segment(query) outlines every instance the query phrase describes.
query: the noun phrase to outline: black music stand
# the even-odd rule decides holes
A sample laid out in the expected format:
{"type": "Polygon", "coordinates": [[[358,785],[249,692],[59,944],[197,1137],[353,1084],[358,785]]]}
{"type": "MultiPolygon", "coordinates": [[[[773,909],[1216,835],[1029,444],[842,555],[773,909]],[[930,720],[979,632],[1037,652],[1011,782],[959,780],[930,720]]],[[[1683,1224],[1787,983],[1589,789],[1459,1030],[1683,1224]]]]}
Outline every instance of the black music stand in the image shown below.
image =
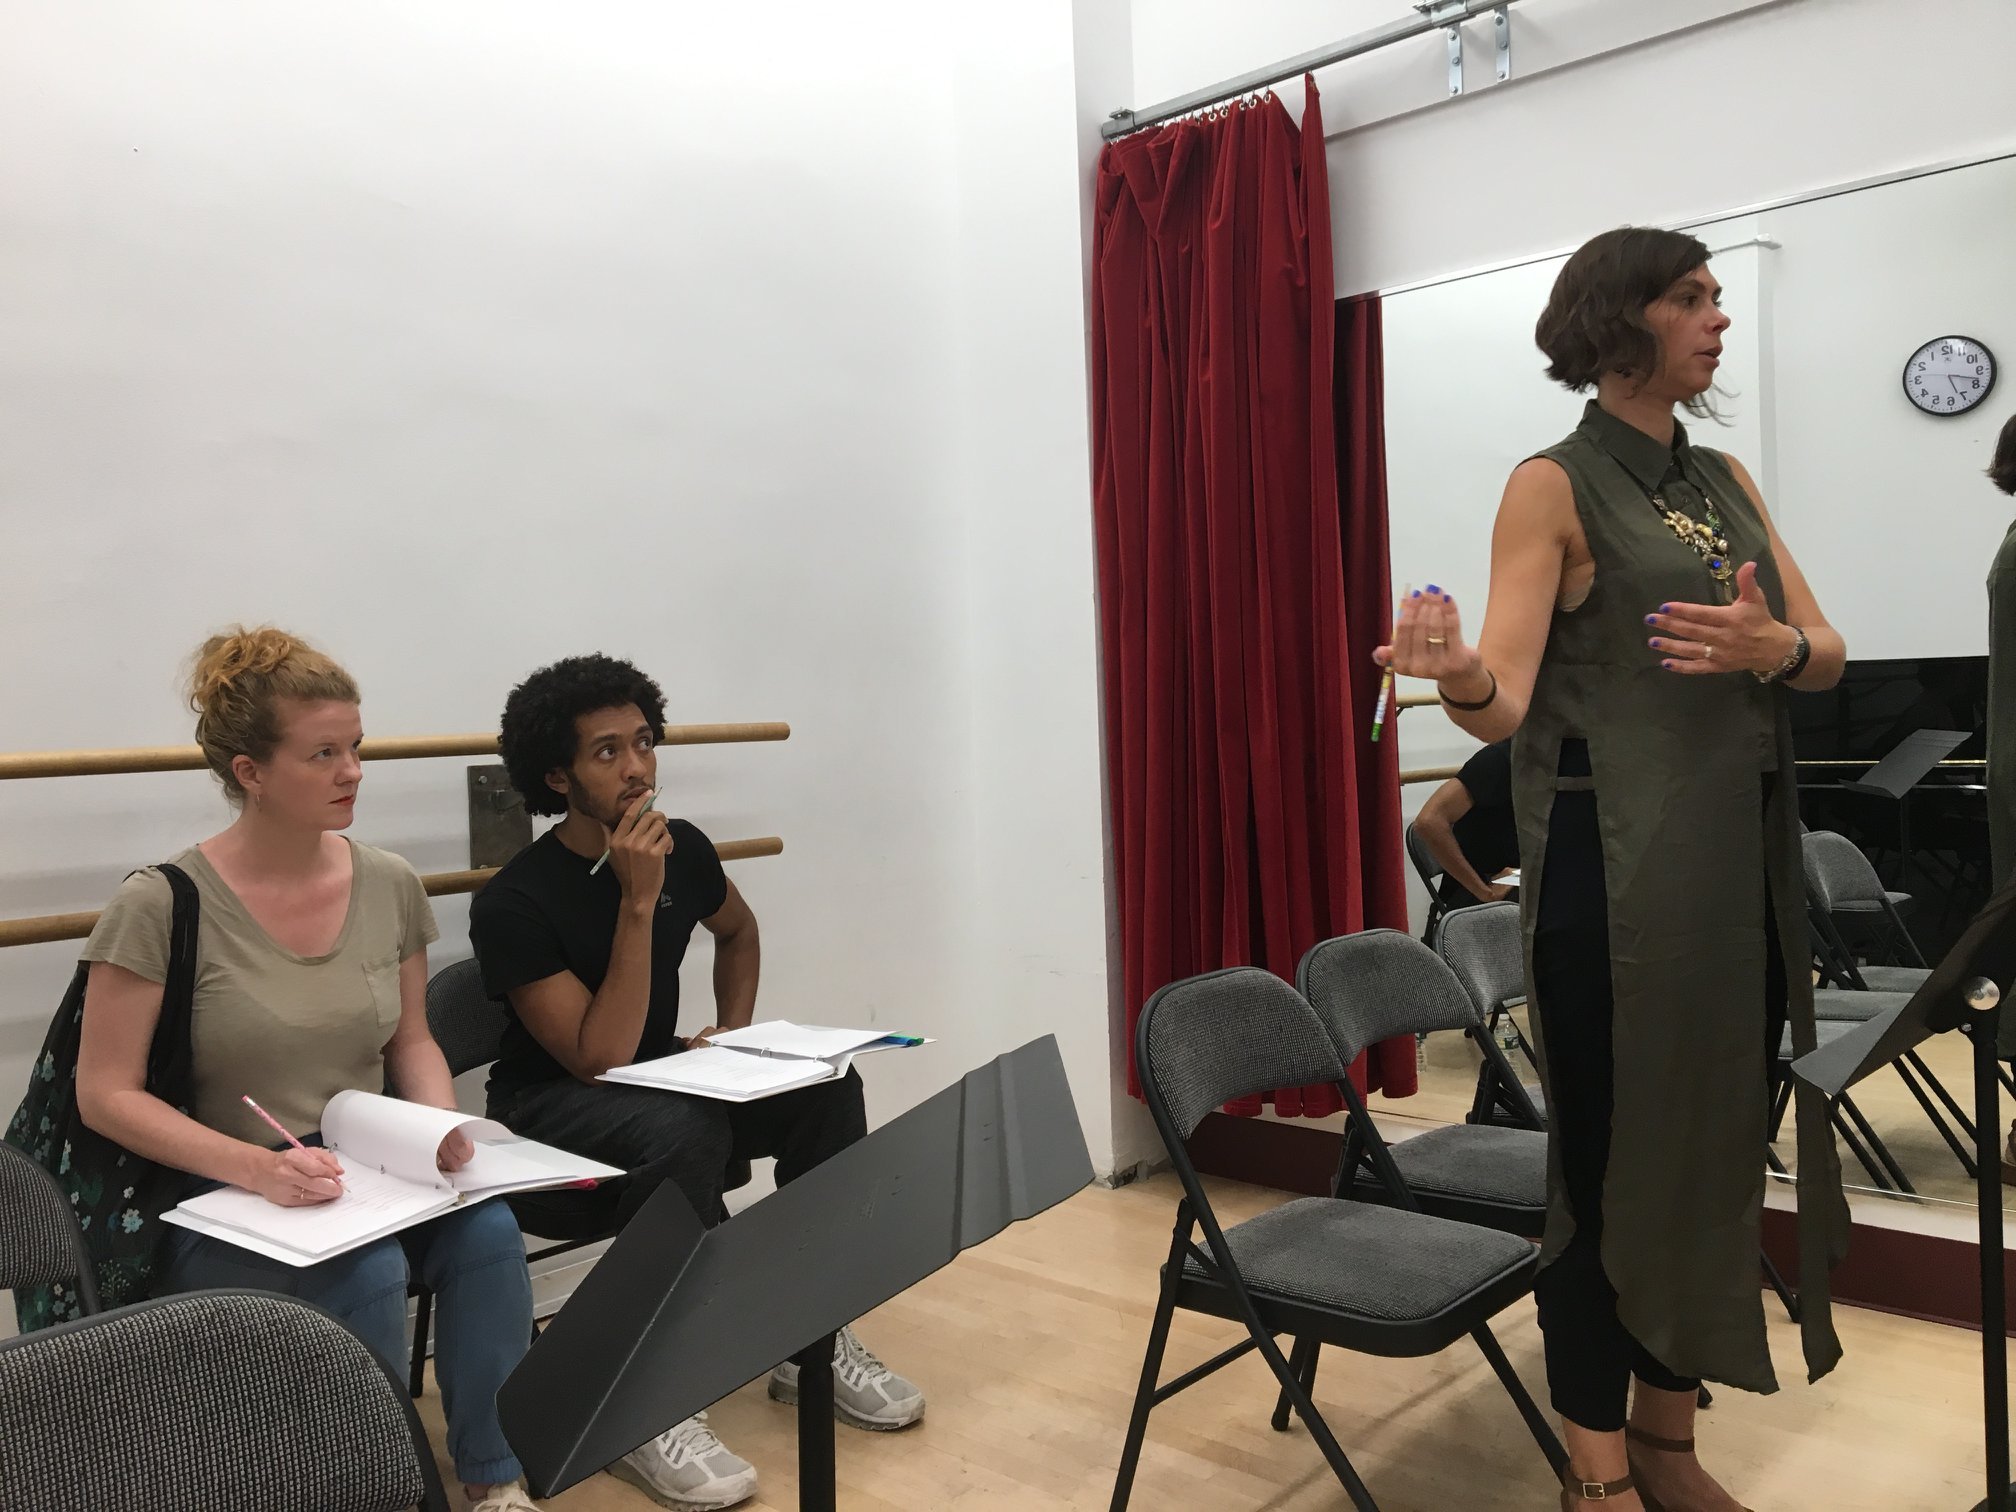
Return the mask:
{"type": "Polygon", "coordinates": [[[546,1328],[498,1394],[501,1422],[537,1496],[555,1495],[790,1358],[801,1366],[798,1412],[801,1509],[831,1512],[835,1505],[831,1357],[835,1332],[950,1262],[958,1253],[1068,1198],[1092,1180],[1092,1167],[1055,1038],[1047,1035],[983,1066],[724,1224],[705,1230],[674,1183],[661,1184],[546,1328]]]}
{"type": "Polygon", "coordinates": [[[1906,736],[1857,780],[1845,780],[1835,785],[1833,790],[1895,803],[1899,854],[1896,880],[1900,888],[1906,884],[1912,851],[1908,806],[1913,790],[1955,749],[1971,737],[1971,732],[1937,729],[1919,729],[1906,736]]]}
{"type": "Polygon", "coordinates": [[[2001,1131],[1997,1050],[1997,1023],[2016,981],[2016,882],[1997,892],[1932,972],[1921,988],[1907,1001],[1792,1063],[1795,1074],[1836,1100],[1855,1082],[1887,1065],[1935,1033],[1957,1031],[1968,1035],[1973,1045],[1983,1352],[1985,1498],[1973,1512],[2016,1512],[2016,1486],[2011,1485],[2005,1260],[1999,1142],[2001,1131]]]}

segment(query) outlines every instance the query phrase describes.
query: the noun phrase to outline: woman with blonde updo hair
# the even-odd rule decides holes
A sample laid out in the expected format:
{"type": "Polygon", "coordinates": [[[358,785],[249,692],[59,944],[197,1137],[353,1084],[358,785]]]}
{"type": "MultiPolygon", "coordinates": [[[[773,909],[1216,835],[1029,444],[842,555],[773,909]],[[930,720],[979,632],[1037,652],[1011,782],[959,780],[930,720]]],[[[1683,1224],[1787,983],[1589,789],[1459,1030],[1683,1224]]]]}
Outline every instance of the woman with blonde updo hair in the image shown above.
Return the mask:
{"type": "MultiPolygon", "coordinates": [[[[384,1091],[433,1107],[456,1107],[448,1066],[425,1021],[426,948],[438,934],[420,879],[401,857],[346,839],[358,796],[362,730],[357,683],[330,657],[281,630],[240,628],[210,638],[197,654],[189,695],[204,756],[237,813],[231,826],[172,859],[194,883],[200,900],[195,992],[190,1019],[191,1098],[186,1114],[146,1090],[146,1070],[167,981],[172,894],[159,870],[135,872],[107,906],[82,955],[90,964],[76,1082],[79,1113],[91,1128],[148,1161],[189,1173],[189,1194],[228,1183],[286,1207],[315,1206],[342,1194],[343,1168],[318,1139],[322,1108],[338,1091],[384,1091]],[[307,1148],[281,1143],[243,1100],[248,1094],[307,1148]]],[[[246,1287],[298,1296],[337,1315],[398,1374],[403,1351],[408,1274],[418,1273],[440,1299],[438,1365],[455,1467],[477,1512],[532,1510],[497,1417],[495,1393],[526,1350],[532,1303],[521,1238],[507,1206],[485,1202],[310,1266],[299,1268],[179,1227],[166,1242],[162,1291],[246,1287]]],[[[473,1152],[464,1135],[445,1138],[437,1158],[444,1171],[458,1168],[473,1152]]]]}

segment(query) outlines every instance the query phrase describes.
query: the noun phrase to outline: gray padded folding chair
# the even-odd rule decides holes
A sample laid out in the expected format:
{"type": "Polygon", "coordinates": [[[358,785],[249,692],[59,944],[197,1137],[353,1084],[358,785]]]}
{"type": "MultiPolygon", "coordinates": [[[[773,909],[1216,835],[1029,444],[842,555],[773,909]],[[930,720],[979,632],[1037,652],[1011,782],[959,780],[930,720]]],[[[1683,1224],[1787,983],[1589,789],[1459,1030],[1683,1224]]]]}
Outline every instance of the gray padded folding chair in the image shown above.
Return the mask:
{"type": "Polygon", "coordinates": [[[1467,1333],[1484,1353],[1557,1475],[1565,1469],[1565,1453],[1488,1329],[1489,1319],[1530,1290],[1538,1252],[1514,1235],[1409,1211],[1334,1198],[1296,1198],[1228,1229],[1221,1226],[1184,1145],[1205,1115],[1225,1102],[1276,1087],[1342,1082],[1345,1067],[1313,1009],[1294,989],[1265,971],[1242,967],[1172,984],[1153,995],[1136,1026],[1137,1065],[1147,1101],[1183,1189],[1110,1507],[1116,1512],[1127,1507],[1151,1409],[1257,1348],[1359,1512],[1377,1512],[1377,1505],[1311,1399],[1319,1346],[1326,1344],[1374,1356],[1415,1357],[1437,1353],[1467,1333]],[[1159,1380],[1172,1320],[1178,1307],[1243,1323],[1248,1338],[1167,1383],[1159,1380]],[[1275,1342],[1281,1332],[1313,1342],[1300,1369],[1291,1366],[1275,1342]]]}
{"type": "Polygon", "coordinates": [[[99,1310],[95,1271],[75,1214],[64,1191],[45,1169],[14,1146],[0,1142],[0,1289],[10,1290],[35,1285],[73,1286],[81,1313],[87,1317],[99,1310]]]}
{"type": "Polygon", "coordinates": [[[1522,1081],[1497,1040],[1500,1022],[1511,1021],[1518,1045],[1529,1064],[1537,1068],[1531,1047],[1510,1016],[1510,1008],[1526,1001],[1524,948],[1519,904],[1506,900],[1453,911],[1444,916],[1432,944],[1467,994],[1482,1027],[1474,1037],[1484,1054],[1469,1123],[1502,1123],[1529,1129],[1545,1128],[1545,1101],[1539,1084],[1522,1081]]]}
{"type": "MultiPolygon", "coordinates": [[[[1538,1240],[1544,1231],[1547,1203],[1546,1135],[1537,1129],[1476,1122],[1439,1126],[1388,1146],[1372,1122],[1363,1099],[1348,1079],[1342,1085],[1348,1113],[1344,1152],[1333,1194],[1401,1206],[1538,1240]],[[1386,1167],[1389,1163],[1411,1204],[1395,1196],[1386,1167]]],[[[1450,967],[1424,944],[1394,930],[1373,930],[1320,943],[1302,959],[1297,987],[1316,1012],[1346,1067],[1375,1042],[1405,1036],[1455,1030],[1482,1039],[1482,1021],[1450,967]]]]}
{"type": "MultiPolygon", "coordinates": [[[[1860,1023],[1908,998],[1931,974],[1909,931],[1869,860],[1854,843],[1838,833],[1822,831],[1802,835],[1802,856],[1807,894],[1809,925],[1823,982],[1815,991],[1816,1017],[1860,1023]],[[1885,926],[1867,937],[1915,964],[1868,965],[1861,962],[1840,924],[1844,918],[1880,918],[1885,926]]],[[[1898,1058],[1893,1068],[1970,1178],[1976,1177],[1974,1124],[1964,1107],[1915,1049],[1898,1058]]],[[[2004,1087],[2016,1092],[2006,1066],[1997,1065],[2004,1087]]],[[[1879,1157],[1894,1171],[1887,1151],[1878,1148],[1879,1157]]]]}
{"type": "Polygon", "coordinates": [[[0,1343],[0,1500],[10,1507],[61,1509],[145,1508],[158,1512],[446,1512],[449,1504],[419,1419],[391,1372],[338,1320],[312,1305],[271,1293],[200,1290],[113,1310],[0,1343]]]}
{"type": "Polygon", "coordinates": [[[1422,938],[1424,942],[1432,941],[1437,927],[1446,910],[1440,894],[1440,885],[1446,871],[1418,834],[1415,824],[1410,821],[1403,832],[1407,856],[1427,890],[1429,905],[1422,938]]]}

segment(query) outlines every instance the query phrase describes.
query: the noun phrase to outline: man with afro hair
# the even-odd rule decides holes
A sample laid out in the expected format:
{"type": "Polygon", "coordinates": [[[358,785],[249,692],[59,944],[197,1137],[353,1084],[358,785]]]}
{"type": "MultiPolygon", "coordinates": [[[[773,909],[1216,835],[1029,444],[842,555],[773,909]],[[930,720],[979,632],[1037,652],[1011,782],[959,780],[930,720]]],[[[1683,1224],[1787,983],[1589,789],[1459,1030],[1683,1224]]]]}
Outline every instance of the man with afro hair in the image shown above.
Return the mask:
{"type": "MultiPolygon", "coordinates": [[[[620,1217],[628,1218],[663,1180],[675,1181],[704,1223],[721,1220],[724,1173],[732,1162],[774,1156],[780,1186],[863,1137],[867,1125],[858,1075],[743,1104],[597,1080],[611,1068],[673,1054],[753,1018],[761,957],[756,919],[703,832],[653,803],[665,712],[661,688],[633,665],[598,654],[567,658],[534,672],[509,694],[502,719],[501,750],[511,781],[531,812],[560,820],[502,868],[472,902],[471,939],[486,991],[506,1008],[506,1031],[488,1083],[489,1114],[522,1134],[628,1170],[620,1217]],[[713,1022],[686,1040],[677,1034],[681,963],[696,926],[714,936],[713,1022]]],[[[608,1467],[668,1507],[724,1509],[755,1494],[756,1471],[721,1445],[700,1413],[608,1467]]],[[[877,1360],[847,1328],[835,1342],[835,1412],[844,1423],[884,1432],[914,1423],[925,1411],[922,1392],[877,1360]]],[[[771,1376],[772,1398],[796,1401],[797,1367],[786,1363],[771,1376]]]]}

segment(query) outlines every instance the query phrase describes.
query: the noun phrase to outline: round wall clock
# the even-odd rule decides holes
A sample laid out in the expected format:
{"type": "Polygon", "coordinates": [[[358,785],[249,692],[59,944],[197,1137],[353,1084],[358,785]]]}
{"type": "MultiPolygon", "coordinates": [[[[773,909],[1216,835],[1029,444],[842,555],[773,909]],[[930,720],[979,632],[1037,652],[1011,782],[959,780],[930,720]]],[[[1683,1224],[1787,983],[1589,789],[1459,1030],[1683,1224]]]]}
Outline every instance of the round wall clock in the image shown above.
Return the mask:
{"type": "Polygon", "coordinates": [[[1966,413],[1986,399],[1995,385],[1996,360],[1984,343],[1973,337],[1950,335],[1929,340],[1907,359],[1902,376],[1905,393],[1912,404],[1928,414],[1948,416],[1966,413]]]}

